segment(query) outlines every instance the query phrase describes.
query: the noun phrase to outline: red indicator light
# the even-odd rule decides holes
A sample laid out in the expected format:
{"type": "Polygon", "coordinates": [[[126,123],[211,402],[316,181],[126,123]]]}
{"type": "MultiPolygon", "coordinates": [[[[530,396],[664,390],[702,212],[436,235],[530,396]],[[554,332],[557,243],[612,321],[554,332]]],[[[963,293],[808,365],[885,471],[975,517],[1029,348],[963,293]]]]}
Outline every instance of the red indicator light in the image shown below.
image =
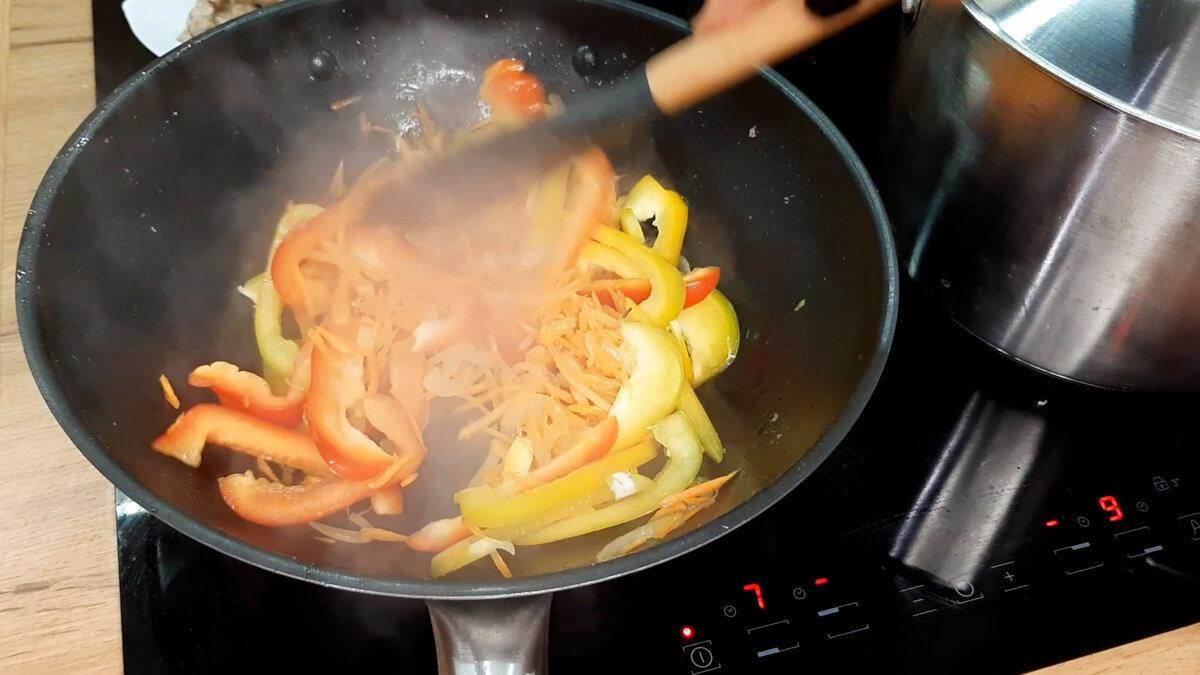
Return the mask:
{"type": "Polygon", "coordinates": [[[1123,519],[1123,512],[1114,496],[1104,496],[1099,499],[1099,504],[1102,509],[1113,514],[1109,518],[1110,521],[1118,521],[1123,519]]]}
{"type": "Polygon", "coordinates": [[[1050,521],[1046,521],[1045,525],[1048,527],[1054,527],[1058,525],[1060,521],[1056,520],[1048,520],[1050,521]]]}
{"type": "Polygon", "coordinates": [[[685,639],[691,639],[694,635],[694,630],[689,626],[684,626],[681,631],[682,637],[685,639]]]}
{"type": "Polygon", "coordinates": [[[825,585],[829,582],[827,578],[819,578],[814,581],[814,585],[821,586],[825,585]]]}
{"type": "Polygon", "coordinates": [[[756,593],[757,604],[761,609],[765,609],[765,604],[761,588],[758,584],[748,584],[743,587],[744,591],[756,593]]]}

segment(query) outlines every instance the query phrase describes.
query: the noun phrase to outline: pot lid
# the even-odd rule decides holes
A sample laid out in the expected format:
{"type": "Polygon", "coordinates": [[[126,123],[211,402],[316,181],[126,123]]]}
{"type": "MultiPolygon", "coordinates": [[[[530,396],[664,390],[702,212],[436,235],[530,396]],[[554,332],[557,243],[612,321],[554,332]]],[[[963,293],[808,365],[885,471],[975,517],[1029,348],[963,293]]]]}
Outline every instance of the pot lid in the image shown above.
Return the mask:
{"type": "Polygon", "coordinates": [[[1200,137],[1200,0],[965,0],[965,8],[985,28],[1054,75],[1108,105],[1192,137],[1200,137]]]}

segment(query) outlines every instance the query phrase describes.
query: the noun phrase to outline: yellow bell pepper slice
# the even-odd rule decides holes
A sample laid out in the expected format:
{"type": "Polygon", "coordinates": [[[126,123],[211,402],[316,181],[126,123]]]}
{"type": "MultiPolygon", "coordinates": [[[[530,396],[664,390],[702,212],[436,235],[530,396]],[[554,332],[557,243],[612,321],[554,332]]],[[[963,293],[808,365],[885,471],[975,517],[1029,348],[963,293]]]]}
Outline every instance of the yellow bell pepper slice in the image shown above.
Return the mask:
{"type": "MultiPolygon", "coordinates": [[[[438,554],[431,561],[431,576],[438,578],[491,555],[494,550],[505,550],[511,554],[515,552],[511,541],[545,528],[560,520],[579,514],[598,504],[613,500],[613,492],[605,490],[593,493],[578,503],[570,504],[559,511],[548,513],[537,519],[516,525],[487,529],[454,544],[438,554]]],[[[637,492],[650,489],[654,483],[648,478],[635,473],[631,476],[637,492]]]]}
{"type": "Polygon", "coordinates": [[[621,325],[625,354],[624,358],[632,361],[628,380],[617,393],[609,415],[617,419],[619,431],[612,451],[622,450],[644,440],[650,433],[650,427],[676,408],[684,380],[681,361],[674,338],[667,331],[645,323],[625,320],[621,325]]]}
{"type": "Polygon", "coordinates": [[[534,197],[533,246],[546,247],[552,240],[552,236],[564,221],[570,169],[569,163],[548,173],[537,188],[534,197]]]}
{"type": "Polygon", "coordinates": [[[250,299],[252,303],[257,304],[258,300],[258,295],[263,283],[263,279],[268,275],[264,272],[259,274],[244,282],[238,290],[240,293],[250,299]]]}
{"type": "Polygon", "coordinates": [[[679,410],[684,413],[692,424],[705,454],[709,456],[712,460],[719,463],[724,459],[725,451],[722,442],[716,429],[692,386],[685,383],[682,388],[679,400],[679,410]]]}
{"type": "Polygon", "coordinates": [[[680,194],[666,189],[652,177],[647,174],[630,191],[624,202],[624,208],[630,210],[638,221],[646,221],[653,218],[658,234],[653,247],[653,251],[673,266],[677,266],[687,227],[688,215],[688,206],[680,194]]]}
{"type": "Polygon", "coordinates": [[[294,341],[283,337],[281,324],[283,304],[270,276],[270,263],[276,250],[287,234],[323,211],[322,207],[312,204],[289,204],[277,225],[267,260],[267,272],[263,273],[257,292],[254,316],[254,326],[256,341],[263,361],[264,376],[274,393],[284,395],[289,389],[287,381],[299,351],[299,345],[294,341]]]}
{"type": "Polygon", "coordinates": [[[626,256],[611,248],[593,240],[586,243],[582,249],[576,264],[582,268],[596,267],[613,273],[622,278],[641,278],[643,274],[642,270],[631,261],[626,256]]]}
{"type": "Polygon", "coordinates": [[[615,473],[628,472],[654,459],[658,453],[652,443],[642,443],[630,448],[612,453],[551,482],[508,497],[501,496],[493,487],[469,488],[458,492],[454,498],[460,508],[464,521],[481,528],[503,527],[530,521],[562,509],[596,494],[611,499],[613,495],[607,483],[608,477],[615,473]]]}
{"type": "Polygon", "coordinates": [[[654,428],[654,438],[666,448],[668,461],[655,478],[652,487],[612,504],[561,520],[545,528],[516,539],[517,545],[532,545],[548,543],[578,536],[624,523],[657,510],[663,500],[689,487],[698,474],[703,460],[703,452],[697,435],[686,415],[679,410],[657,422],[654,428]]]}
{"type": "Polygon", "coordinates": [[[622,230],[628,234],[639,243],[645,244],[645,236],[640,222],[633,210],[628,208],[620,208],[619,219],[622,230]]]}
{"type": "Polygon", "coordinates": [[[629,321],[644,323],[650,325],[655,325],[650,316],[635,302],[630,297],[625,297],[624,301],[625,319],[629,321]]]}
{"type": "Polygon", "coordinates": [[[692,387],[698,387],[704,382],[726,369],[736,358],[740,344],[740,327],[734,308],[723,294],[714,288],[704,300],[682,311],[674,323],[673,328],[677,328],[686,343],[692,365],[689,377],[692,387]]]}
{"type": "Polygon", "coordinates": [[[598,230],[594,236],[595,240],[614,249],[625,256],[643,271],[642,277],[648,279],[651,287],[650,295],[639,304],[657,326],[666,327],[670,321],[678,316],[683,308],[686,298],[686,293],[682,273],[674,266],[622,231],[605,227],[598,230]]]}
{"type": "Polygon", "coordinates": [[[255,336],[263,362],[264,376],[274,393],[281,396],[288,391],[287,379],[292,372],[295,360],[299,352],[299,346],[295,341],[285,338],[282,334],[282,322],[283,303],[268,274],[260,286],[254,316],[255,336]]]}
{"type": "Polygon", "coordinates": [[[693,375],[693,366],[687,345],[677,321],[672,321],[668,327],[670,331],[675,338],[680,355],[686,383],[691,383],[693,375]]]}

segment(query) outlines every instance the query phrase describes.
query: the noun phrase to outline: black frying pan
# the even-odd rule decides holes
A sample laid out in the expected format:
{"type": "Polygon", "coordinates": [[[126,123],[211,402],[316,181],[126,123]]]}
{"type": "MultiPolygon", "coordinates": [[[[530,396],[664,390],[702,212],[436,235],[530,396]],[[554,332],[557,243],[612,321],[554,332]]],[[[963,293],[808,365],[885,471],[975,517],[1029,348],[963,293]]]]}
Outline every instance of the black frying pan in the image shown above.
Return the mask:
{"type": "MultiPolygon", "coordinates": [[[[156,383],[161,372],[182,384],[192,366],[220,359],[257,367],[248,303],[233,290],[262,267],[274,220],[287,200],[324,200],[329,178],[343,157],[351,175],[381,153],[379,144],[362,141],[358,112],[388,124],[405,124],[417,96],[453,104],[475,96],[474,74],[499,57],[517,56],[569,103],[573,93],[612,82],[687,31],[679,20],[621,0],[437,0],[431,7],[403,1],[295,0],[225,25],[174,51],[128,81],[99,106],[57,156],[35,197],[19,248],[16,287],[19,326],[29,365],[52,413],[88,459],[123,492],[176,529],[224,553],[281,574],[352,590],[431,600],[441,652],[447,639],[477,639],[443,650],[442,665],[488,659],[537,662],[539,655],[522,646],[526,633],[543,636],[549,593],[631,573],[706,544],[761,512],[805,479],[832,451],[860,413],[877,380],[890,344],[896,307],[897,266],[883,210],[864,169],[835,128],[797,91],[771,71],[681,116],[657,122],[612,155],[624,188],[649,171],[689,199],[692,212],[685,257],[723,267],[721,287],[737,308],[743,331],[740,355],[732,368],[698,390],[730,452],[719,471],[741,466],[742,472],[717,504],[665,542],[603,564],[589,564],[611,531],[517,555],[516,578],[506,581],[481,564],[452,579],[428,579],[428,558],[386,543],[359,547],[321,543],[305,528],[268,529],[244,522],[224,506],[215,478],[243,467],[235,457],[212,451],[199,471],[152,452],[148,443],[174,419],[156,383]],[[331,111],[329,103],[362,93],[366,97],[353,112],[331,111]],[[585,44],[597,57],[594,70],[572,55],[585,44]],[[504,629],[481,631],[482,622],[500,619],[504,629]]],[[[429,500],[393,526],[409,529],[452,508],[448,500],[429,500]]],[[[432,454],[416,486],[437,481],[436,452],[432,454]]],[[[185,406],[206,399],[202,392],[181,391],[185,406]]]]}

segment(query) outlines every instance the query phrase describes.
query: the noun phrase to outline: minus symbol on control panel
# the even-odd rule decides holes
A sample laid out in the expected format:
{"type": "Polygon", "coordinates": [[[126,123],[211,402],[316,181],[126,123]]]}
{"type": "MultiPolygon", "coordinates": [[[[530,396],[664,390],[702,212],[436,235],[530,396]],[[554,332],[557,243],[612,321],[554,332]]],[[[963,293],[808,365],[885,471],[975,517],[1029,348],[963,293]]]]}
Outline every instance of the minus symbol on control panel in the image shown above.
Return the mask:
{"type": "Polygon", "coordinates": [[[1009,592],[1017,590],[1028,587],[1029,584],[1024,584],[1022,585],[1010,588],[1004,590],[1004,592],[1009,592]]]}
{"type": "Polygon", "coordinates": [[[917,617],[938,611],[938,607],[933,609],[926,610],[916,613],[912,614],[913,617],[917,617]]]}
{"type": "Polygon", "coordinates": [[[993,565],[989,568],[993,569],[996,569],[1009,565],[1013,564],[1014,561],[1010,561],[1012,560],[1006,562],[993,565]]]}
{"type": "Polygon", "coordinates": [[[918,585],[911,586],[900,590],[899,592],[903,593],[921,588],[925,585],[923,584],[916,584],[918,585]]]}
{"type": "Polygon", "coordinates": [[[1099,563],[1099,564],[1077,570],[1071,571],[1066,572],[1067,575],[1072,575],[1096,569],[1103,567],[1104,563],[1099,563]]]}
{"type": "Polygon", "coordinates": [[[1137,528],[1121,532],[1114,535],[1114,539],[1124,535],[1143,530],[1149,530],[1149,526],[1143,526],[1137,528]]]}

